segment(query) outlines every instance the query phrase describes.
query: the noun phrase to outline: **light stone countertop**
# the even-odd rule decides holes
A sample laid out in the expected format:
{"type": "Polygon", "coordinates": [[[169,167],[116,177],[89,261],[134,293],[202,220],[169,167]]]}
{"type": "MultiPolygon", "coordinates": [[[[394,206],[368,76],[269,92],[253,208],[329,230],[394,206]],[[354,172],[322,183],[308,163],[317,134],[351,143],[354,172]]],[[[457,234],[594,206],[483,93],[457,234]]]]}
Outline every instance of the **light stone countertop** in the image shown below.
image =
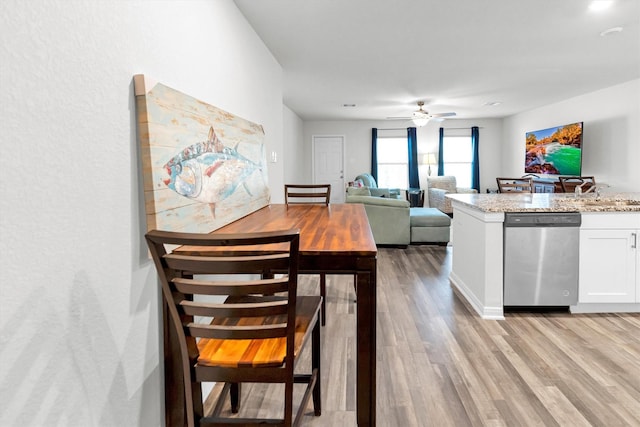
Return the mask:
{"type": "Polygon", "coordinates": [[[568,193],[537,193],[499,194],[447,194],[446,197],[472,208],[484,212],[640,212],[640,193],[606,193],[597,198],[595,194],[590,193],[578,196],[568,193]]]}

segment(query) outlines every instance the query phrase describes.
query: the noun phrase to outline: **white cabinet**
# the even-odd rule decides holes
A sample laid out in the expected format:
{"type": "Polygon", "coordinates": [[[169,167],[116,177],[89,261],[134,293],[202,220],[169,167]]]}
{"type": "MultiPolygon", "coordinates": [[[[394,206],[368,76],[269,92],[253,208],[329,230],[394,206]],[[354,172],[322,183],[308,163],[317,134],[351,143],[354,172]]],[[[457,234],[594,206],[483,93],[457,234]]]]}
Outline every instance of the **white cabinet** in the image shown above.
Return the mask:
{"type": "Polygon", "coordinates": [[[624,229],[620,230],[612,229],[600,229],[596,230],[581,230],[580,236],[579,301],[593,303],[613,303],[636,302],[637,294],[637,282],[636,278],[637,270],[637,250],[633,247],[634,234],[638,230],[624,229]]]}
{"type": "Polygon", "coordinates": [[[640,231],[640,214],[630,213],[596,213],[590,214],[584,213],[580,235],[579,297],[579,303],[640,303],[640,249],[638,249],[638,235],[640,231]]]}

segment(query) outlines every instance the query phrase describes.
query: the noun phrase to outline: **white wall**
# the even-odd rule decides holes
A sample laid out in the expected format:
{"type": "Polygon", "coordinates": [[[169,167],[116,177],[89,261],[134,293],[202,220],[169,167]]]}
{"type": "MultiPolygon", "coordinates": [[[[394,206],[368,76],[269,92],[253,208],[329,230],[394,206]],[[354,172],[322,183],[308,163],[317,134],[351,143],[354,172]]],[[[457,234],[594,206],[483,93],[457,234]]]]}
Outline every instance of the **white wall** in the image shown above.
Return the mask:
{"type": "MultiPolygon", "coordinates": [[[[157,276],[148,258],[142,237],[146,229],[140,179],[132,75],[140,73],[265,127],[267,152],[283,152],[282,70],[231,0],[145,0],[117,1],[67,0],[3,0],[0,4],[0,139],[0,177],[0,297],[0,426],[47,425],[84,426],[155,426],[163,424],[157,276]]],[[[283,188],[283,162],[269,164],[270,188],[283,188]]]]}
{"type": "Polygon", "coordinates": [[[504,176],[520,176],[524,173],[525,137],[526,132],[580,121],[584,122],[582,175],[595,175],[597,181],[611,185],[611,191],[640,191],[640,80],[634,80],[629,82],[580,96],[513,116],[504,120],[502,163],[504,176]]]}
{"type": "MultiPolygon", "coordinates": [[[[304,126],[304,150],[306,166],[306,170],[309,176],[304,178],[311,180],[311,143],[313,135],[345,135],[346,144],[345,175],[346,181],[353,180],[359,173],[370,172],[371,156],[371,130],[374,126],[379,129],[378,136],[406,136],[406,128],[409,124],[403,122],[385,121],[305,121],[304,126]],[[393,131],[383,131],[391,128],[401,130],[393,131]]],[[[470,120],[451,119],[441,122],[430,122],[425,126],[417,129],[418,153],[438,152],[439,128],[469,128],[473,126],[480,126],[480,154],[481,172],[480,183],[482,191],[487,187],[495,188],[495,181],[496,171],[501,168],[500,150],[502,123],[502,119],[486,119],[470,120]]],[[[420,165],[420,178],[421,186],[425,189],[428,168],[420,165]]],[[[432,167],[432,175],[437,175],[437,167],[432,167]]]]}
{"type": "MultiPolygon", "coordinates": [[[[298,115],[286,106],[283,105],[284,135],[284,146],[282,155],[284,171],[284,183],[310,183],[313,181],[307,179],[307,173],[305,170],[305,156],[303,138],[303,122],[298,115]]],[[[272,194],[272,201],[275,203],[284,203],[283,191],[275,190],[272,194]],[[275,197],[280,195],[279,200],[275,197]]]]}

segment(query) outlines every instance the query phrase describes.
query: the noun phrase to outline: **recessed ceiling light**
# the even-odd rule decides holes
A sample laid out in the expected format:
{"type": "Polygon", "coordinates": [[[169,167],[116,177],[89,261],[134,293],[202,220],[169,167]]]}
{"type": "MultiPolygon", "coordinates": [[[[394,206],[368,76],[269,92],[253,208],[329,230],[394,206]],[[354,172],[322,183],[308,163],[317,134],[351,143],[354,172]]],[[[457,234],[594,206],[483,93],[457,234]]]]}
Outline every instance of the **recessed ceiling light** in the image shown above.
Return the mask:
{"type": "Polygon", "coordinates": [[[601,11],[609,8],[613,4],[613,0],[594,0],[589,4],[589,9],[593,11],[601,11]]]}
{"type": "Polygon", "coordinates": [[[622,32],[623,31],[623,27],[613,27],[601,32],[600,35],[601,36],[606,36],[622,32]]]}
{"type": "Polygon", "coordinates": [[[499,101],[491,101],[483,104],[485,106],[489,106],[491,107],[500,105],[502,103],[499,101]]]}

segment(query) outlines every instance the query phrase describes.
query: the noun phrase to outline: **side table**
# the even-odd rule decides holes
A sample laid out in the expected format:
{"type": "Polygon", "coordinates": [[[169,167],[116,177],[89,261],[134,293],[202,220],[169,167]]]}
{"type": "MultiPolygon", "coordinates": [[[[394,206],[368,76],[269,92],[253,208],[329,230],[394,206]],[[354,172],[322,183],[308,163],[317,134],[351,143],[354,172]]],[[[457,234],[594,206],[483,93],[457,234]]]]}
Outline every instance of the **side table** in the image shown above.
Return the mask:
{"type": "Polygon", "coordinates": [[[424,190],[419,188],[410,188],[405,190],[406,198],[410,203],[410,207],[424,207],[424,190]]]}

